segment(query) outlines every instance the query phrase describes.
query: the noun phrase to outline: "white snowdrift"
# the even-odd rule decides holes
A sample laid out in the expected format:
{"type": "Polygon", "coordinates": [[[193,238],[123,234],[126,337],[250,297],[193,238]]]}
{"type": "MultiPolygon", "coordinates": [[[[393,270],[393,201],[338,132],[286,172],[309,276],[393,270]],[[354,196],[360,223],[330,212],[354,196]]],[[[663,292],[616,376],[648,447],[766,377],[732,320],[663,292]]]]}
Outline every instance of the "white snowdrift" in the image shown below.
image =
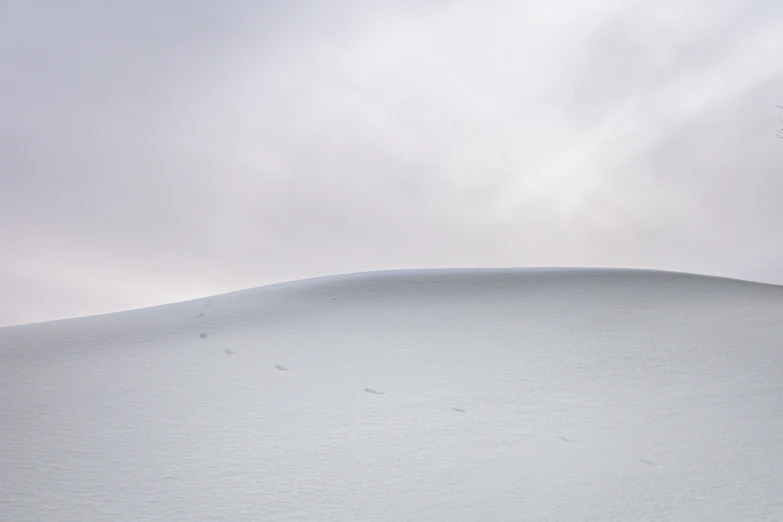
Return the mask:
{"type": "Polygon", "coordinates": [[[534,270],[452,270],[385,272],[324,278],[265,287],[195,301],[115,314],[0,329],[0,521],[267,521],[271,522],[540,521],[783,521],[783,287],[676,273],[632,270],[540,269],[534,270]]]}

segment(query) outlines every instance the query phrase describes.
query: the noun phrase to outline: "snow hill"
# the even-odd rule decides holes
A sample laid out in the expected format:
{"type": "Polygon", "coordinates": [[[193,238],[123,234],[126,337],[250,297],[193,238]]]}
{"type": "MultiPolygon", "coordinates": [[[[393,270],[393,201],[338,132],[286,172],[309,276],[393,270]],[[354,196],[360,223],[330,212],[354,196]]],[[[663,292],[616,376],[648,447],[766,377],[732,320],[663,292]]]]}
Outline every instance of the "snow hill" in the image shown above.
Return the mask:
{"type": "Polygon", "coordinates": [[[199,300],[127,312],[0,329],[0,521],[138,521],[387,522],[656,521],[754,522],[783,520],[783,287],[672,272],[596,269],[398,271],[330,277],[269,286],[199,300]]]}

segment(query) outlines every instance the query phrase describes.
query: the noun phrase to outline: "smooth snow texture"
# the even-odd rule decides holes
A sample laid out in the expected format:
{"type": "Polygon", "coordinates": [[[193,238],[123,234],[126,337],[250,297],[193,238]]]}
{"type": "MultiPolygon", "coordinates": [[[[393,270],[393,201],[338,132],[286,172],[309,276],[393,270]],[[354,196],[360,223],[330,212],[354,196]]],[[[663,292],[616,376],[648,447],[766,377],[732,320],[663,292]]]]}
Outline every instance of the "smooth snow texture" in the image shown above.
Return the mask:
{"type": "Polygon", "coordinates": [[[267,521],[271,522],[648,521],[783,521],[783,287],[658,271],[583,269],[531,270],[450,270],[385,272],[324,278],[270,286],[194,301],[122,313],[0,329],[0,521],[267,521]]]}

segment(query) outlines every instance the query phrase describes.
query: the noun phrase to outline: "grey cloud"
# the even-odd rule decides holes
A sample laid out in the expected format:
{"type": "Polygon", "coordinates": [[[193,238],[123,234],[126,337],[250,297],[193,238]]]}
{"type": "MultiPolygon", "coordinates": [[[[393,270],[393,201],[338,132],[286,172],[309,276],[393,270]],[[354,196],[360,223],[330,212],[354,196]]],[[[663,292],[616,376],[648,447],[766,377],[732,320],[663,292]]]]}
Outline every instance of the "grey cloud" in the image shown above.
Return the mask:
{"type": "Polygon", "coordinates": [[[783,8],[769,2],[576,2],[348,2],[95,2],[5,2],[0,13],[0,153],[0,239],[10,253],[0,260],[3,324],[154,304],[290,279],[361,270],[442,266],[632,266],[694,271],[783,283],[783,248],[778,247],[781,141],[775,137],[779,117],[783,8]],[[32,297],[46,294],[56,296],[38,310],[32,297]],[[23,313],[10,312],[14,300],[27,302],[23,313]]]}

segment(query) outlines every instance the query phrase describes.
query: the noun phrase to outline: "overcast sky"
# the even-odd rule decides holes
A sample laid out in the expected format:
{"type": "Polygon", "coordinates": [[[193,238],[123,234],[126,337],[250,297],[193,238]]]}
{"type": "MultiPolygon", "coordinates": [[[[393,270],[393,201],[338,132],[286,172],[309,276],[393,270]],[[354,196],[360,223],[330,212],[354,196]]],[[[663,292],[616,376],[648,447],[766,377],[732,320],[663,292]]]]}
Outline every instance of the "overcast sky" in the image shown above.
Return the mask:
{"type": "Polygon", "coordinates": [[[0,326],[147,306],[305,277],[370,270],[433,267],[599,266],[659,268],[783,283],[783,140],[776,138],[783,106],[783,4],[775,0],[502,0],[304,1],[0,0],[0,326]]]}

